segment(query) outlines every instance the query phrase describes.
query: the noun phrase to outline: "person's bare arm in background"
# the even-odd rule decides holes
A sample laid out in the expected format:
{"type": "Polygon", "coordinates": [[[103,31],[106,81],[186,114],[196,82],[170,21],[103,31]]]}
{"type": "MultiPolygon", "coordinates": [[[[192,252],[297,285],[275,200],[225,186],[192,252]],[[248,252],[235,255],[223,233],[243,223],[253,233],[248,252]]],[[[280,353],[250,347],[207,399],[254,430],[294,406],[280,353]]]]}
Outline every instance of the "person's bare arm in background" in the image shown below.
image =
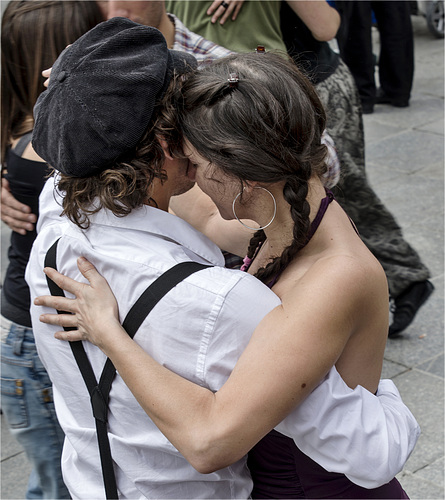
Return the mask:
{"type": "Polygon", "coordinates": [[[315,0],[287,0],[288,4],[306,25],[316,39],[320,41],[329,41],[335,37],[340,26],[340,16],[338,12],[325,1],[315,0]]]}
{"type": "MultiPolygon", "coordinates": [[[[315,38],[320,41],[328,41],[334,38],[340,26],[340,16],[338,12],[325,1],[317,0],[287,0],[288,4],[306,25],[310,30],[315,38]]],[[[242,7],[244,0],[226,0],[224,3],[220,0],[215,0],[207,10],[207,14],[212,16],[211,22],[215,23],[219,20],[220,24],[224,24],[228,19],[235,21],[242,7]]]]}
{"type": "MultiPolygon", "coordinates": [[[[199,231],[204,234],[217,245],[220,249],[242,257],[246,255],[249,242],[255,231],[244,228],[237,220],[224,220],[212,200],[196,185],[186,193],[171,198],[169,207],[169,211],[187,221],[199,231]]],[[[257,224],[253,221],[245,221],[254,228],[257,224]]]]}

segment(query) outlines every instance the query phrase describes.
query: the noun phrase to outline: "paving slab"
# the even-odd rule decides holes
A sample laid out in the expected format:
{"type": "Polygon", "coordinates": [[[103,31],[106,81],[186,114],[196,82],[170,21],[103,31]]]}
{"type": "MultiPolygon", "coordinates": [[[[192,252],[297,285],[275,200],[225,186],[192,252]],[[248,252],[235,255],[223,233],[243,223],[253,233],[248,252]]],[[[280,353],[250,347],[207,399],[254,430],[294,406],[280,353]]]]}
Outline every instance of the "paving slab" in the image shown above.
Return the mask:
{"type": "MultiPolygon", "coordinates": [[[[444,458],[444,376],[438,376],[423,372],[417,369],[412,369],[394,377],[392,377],[404,400],[418,421],[422,431],[419,441],[405,467],[408,472],[416,473],[444,458]]],[[[443,469],[441,478],[443,482],[443,469]]]]}
{"type": "Polygon", "coordinates": [[[377,163],[383,165],[387,165],[387,168],[400,174],[408,175],[416,173],[424,169],[429,162],[437,163],[443,160],[443,136],[420,130],[415,130],[411,128],[367,145],[366,155],[372,158],[373,163],[377,163]],[[429,154],[426,162],[425,153],[429,154]]]}
{"type": "Polygon", "coordinates": [[[437,355],[422,363],[418,364],[416,368],[419,370],[435,375],[439,377],[443,376],[444,370],[444,353],[437,355]]]}
{"type": "Polygon", "coordinates": [[[1,418],[1,476],[0,497],[2,500],[13,499],[24,499],[27,488],[28,480],[31,471],[31,467],[21,446],[11,435],[7,427],[5,416],[2,413],[1,418]]]}
{"type": "Polygon", "coordinates": [[[402,473],[397,476],[411,500],[443,500],[443,488],[434,483],[424,480],[416,474],[402,473]]]}

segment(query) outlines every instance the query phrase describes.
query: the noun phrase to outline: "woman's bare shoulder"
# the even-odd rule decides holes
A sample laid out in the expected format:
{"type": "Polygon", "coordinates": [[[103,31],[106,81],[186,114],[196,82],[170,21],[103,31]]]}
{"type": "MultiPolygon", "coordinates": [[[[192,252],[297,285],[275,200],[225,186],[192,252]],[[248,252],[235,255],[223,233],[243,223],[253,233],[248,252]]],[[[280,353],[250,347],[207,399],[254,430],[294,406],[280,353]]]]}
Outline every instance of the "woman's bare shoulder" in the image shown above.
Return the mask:
{"type": "Polygon", "coordinates": [[[370,287],[379,287],[386,282],[386,277],[381,265],[369,251],[355,253],[351,252],[329,252],[312,259],[307,263],[293,262],[283,275],[283,282],[282,293],[298,292],[300,288],[307,290],[313,288],[320,292],[324,289],[327,294],[344,287],[351,294],[355,291],[359,292],[365,283],[370,287]]]}
{"type": "Polygon", "coordinates": [[[318,259],[307,268],[303,274],[298,274],[298,265],[284,276],[282,283],[278,282],[273,289],[282,300],[283,314],[292,321],[298,321],[303,316],[316,323],[326,331],[334,330],[348,337],[348,332],[352,332],[371,312],[375,314],[385,314],[388,306],[388,288],[385,274],[379,263],[372,257],[355,255],[351,253],[339,253],[327,255],[318,259]]]}

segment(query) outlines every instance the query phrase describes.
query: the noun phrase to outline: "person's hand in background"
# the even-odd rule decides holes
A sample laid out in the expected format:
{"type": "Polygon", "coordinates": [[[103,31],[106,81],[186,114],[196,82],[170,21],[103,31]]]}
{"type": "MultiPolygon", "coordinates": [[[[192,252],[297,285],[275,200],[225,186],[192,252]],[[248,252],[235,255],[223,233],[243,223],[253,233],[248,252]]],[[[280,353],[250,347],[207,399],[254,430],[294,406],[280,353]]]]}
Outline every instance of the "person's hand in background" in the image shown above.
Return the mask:
{"type": "Polygon", "coordinates": [[[215,0],[212,4],[207,11],[207,14],[212,16],[211,22],[216,23],[220,19],[220,24],[224,24],[230,17],[232,21],[235,21],[242,7],[244,0],[215,0]]]}

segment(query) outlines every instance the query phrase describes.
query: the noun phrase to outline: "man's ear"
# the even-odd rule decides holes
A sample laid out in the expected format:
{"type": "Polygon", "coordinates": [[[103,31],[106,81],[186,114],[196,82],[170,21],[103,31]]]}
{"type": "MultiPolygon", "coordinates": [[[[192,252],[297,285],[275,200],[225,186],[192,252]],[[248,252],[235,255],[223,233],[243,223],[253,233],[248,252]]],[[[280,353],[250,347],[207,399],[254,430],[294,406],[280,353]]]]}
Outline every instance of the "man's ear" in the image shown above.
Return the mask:
{"type": "Polygon", "coordinates": [[[166,158],[172,160],[173,160],[173,158],[169,147],[167,142],[163,136],[157,135],[156,137],[162,148],[166,158]]]}

